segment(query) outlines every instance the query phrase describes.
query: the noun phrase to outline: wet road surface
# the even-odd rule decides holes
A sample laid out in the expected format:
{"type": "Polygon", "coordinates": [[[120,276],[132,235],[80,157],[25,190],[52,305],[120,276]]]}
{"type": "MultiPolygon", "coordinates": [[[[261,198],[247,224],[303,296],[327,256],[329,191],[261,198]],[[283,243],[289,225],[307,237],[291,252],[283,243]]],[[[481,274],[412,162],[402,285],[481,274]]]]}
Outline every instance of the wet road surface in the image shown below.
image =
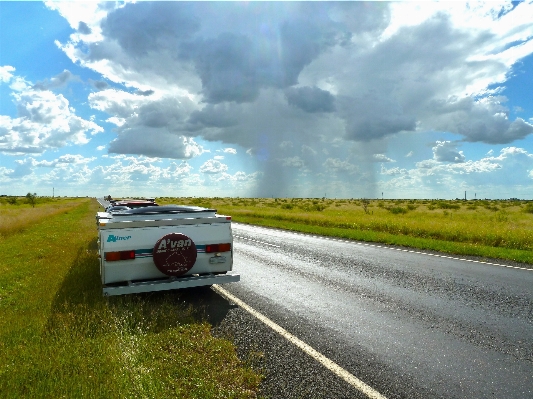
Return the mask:
{"type": "MultiPolygon", "coordinates": [[[[533,271],[517,269],[382,247],[233,223],[234,243],[234,271],[241,274],[241,282],[222,287],[309,345],[388,398],[533,398],[533,271]]],[[[366,396],[336,376],[249,314],[213,292],[218,302],[228,304],[223,317],[216,321],[215,333],[235,339],[241,355],[265,373],[262,394],[271,398],[362,398],[366,396]]]]}

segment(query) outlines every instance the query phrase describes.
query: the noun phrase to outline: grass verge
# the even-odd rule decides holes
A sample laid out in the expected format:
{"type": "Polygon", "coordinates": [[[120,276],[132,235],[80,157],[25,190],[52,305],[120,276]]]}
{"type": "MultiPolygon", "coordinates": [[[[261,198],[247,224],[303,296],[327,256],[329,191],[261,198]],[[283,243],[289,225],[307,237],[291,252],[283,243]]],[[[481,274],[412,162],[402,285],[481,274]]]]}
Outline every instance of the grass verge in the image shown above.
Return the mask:
{"type": "Polygon", "coordinates": [[[216,208],[219,213],[230,215],[234,221],[330,236],[444,252],[449,254],[507,260],[533,265],[533,202],[516,200],[483,200],[475,201],[453,200],[389,200],[293,198],[157,198],[159,204],[180,203],[216,208]]]}
{"type": "Polygon", "coordinates": [[[0,239],[22,232],[27,227],[37,223],[46,218],[67,212],[71,209],[74,209],[82,203],[89,201],[89,199],[83,198],[40,198],[38,203],[34,207],[26,203],[18,203],[12,204],[0,201],[0,239]]]}
{"type": "Polygon", "coordinates": [[[103,299],[98,272],[94,217],[98,206],[95,201],[85,201],[77,207],[50,217],[0,241],[0,314],[0,398],[50,397],[133,398],[255,398],[261,377],[237,358],[235,349],[229,341],[212,337],[209,324],[198,320],[190,304],[183,300],[177,291],[103,299]]]}
{"type": "Polygon", "coordinates": [[[246,223],[268,227],[272,227],[313,234],[343,238],[367,242],[371,242],[402,246],[424,250],[432,250],[456,255],[475,256],[490,259],[499,259],[510,260],[523,263],[533,264],[533,254],[529,251],[500,248],[468,243],[460,243],[448,241],[413,237],[402,235],[398,235],[382,232],[360,230],[319,226],[280,220],[275,220],[262,217],[244,216],[240,215],[231,219],[237,222],[246,223]]]}

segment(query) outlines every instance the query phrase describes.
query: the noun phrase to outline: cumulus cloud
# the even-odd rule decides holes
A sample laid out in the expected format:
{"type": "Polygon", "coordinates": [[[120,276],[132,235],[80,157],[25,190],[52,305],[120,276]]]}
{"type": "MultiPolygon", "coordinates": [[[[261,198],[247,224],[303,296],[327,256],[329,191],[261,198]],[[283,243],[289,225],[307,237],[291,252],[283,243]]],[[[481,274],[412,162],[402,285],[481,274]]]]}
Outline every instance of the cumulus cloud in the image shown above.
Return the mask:
{"type": "Polygon", "coordinates": [[[292,157],[281,159],[282,165],[285,166],[296,168],[300,168],[304,167],[305,164],[303,160],[298,156],[293,156],[295,157],[292,157]]]}
{"type": "Polygon", "coordinates": [[[465,141],[474,142],[483,142],[491,144],[506,144],[524,138],[533,132],[533,125],[519,118],[513,121],[508,120],[509,110],[502,104],[507,100],[500,96],[491,96],[477,101],[472,98],[454,99],[443,101],[435,101],[429,105],[435,112],[435,116],[429,119],[432,127],[437,130],[454,132],[462,135],[465,141]]]}
{"type": "Polygon", "coordinates": [[[374,154],[373,157],[376,162],[395,162],[394,160],[388,157],[384,154],[374,154]]]}
{"type": "Polygon", "coordinates": [[[435,146],[433,148],[433,159],[439,162],[445,162],[460,163],[465,162],[466,157],[464,156],[463,151],[457,151],[457,144],[449,141],[437,141],[435,146]]]}
{"type": "MultiPolygon", "coordinates": [[[[78,38],[63,48],[73,57],[96,68],[105,68],[108,76],[119,74],[118,64],[123,70],[120,80],[140,84],[132,75],[146,70],[148,60],[157,60],[150,72],[169,82],[179,73],[199,79],[200,86],[177,79],[177,85],[200,96],[206,103],[217,104],[231,102],[239,104],[257,101],[261,88],[284,88],[287,105],[311,113],[337,113],[346,126],[345,137],[350,140],[373,140],[416,128],[417,120],[432,130],[431,121],[439,120],[441,129],[457,132],[472,141],[505,142],[530,133],[529,126],[520,120],[508,122],[506,128],[497,117],[486,122],[487,133],[474,123],[468,128],[463,122],[452,126],[457,117],[450,115],[448,99],[455,95],[466,114],[494,114],[490,104],[479,102],[475,110],[473,97],[487,89],[488,85],[504,81],[510,67],[522,55],[505,53],[518,37],[526,41],[531,28],[522,23],[512,31],[506,24],[514,10],[494,12],[497,8],[473,11],[438,5],[425,5],[417,23],[408,23],[398,15],[403,6],[380,7],[364,7],[360,4],[318,3],[253,3],[243,7],[239,4],[140,2],[108,9],[97,25],[102,33],[99,39],[87,43],[88,51],[82,53],[83,42],[78,38]],[[495,41],[495,34],[507,33],[495,41]],[[459,19],[467,12],[472,18],[459,19]],[[474,19],[485,23],[471,24],[474,19]],[[170,67],[159,70],[159,64],[170,67]],[[297,85],[301,81],[313,84],[297,85]]],[[[236,124],[220,109],[207,107],[193,112],[189,121],[195,126],[227,128],[236,124]]]]}
{"type": "Polygon", "coordinates": [[[397,196],[404,196],[408,198],[462,198],[466,190],[472,196],[477,192],[477,198],[503,198],[520,197],[527,194],[533,163],[533,155],[523,148],[511,147],[501,149],[498,156],[489,155],[478,160],[467,160],[463,162],[442,162],[432,159],[417,162],[415,168],[387,168],[382,164],[380,173],[384,180],[381,186],[383,190],[390,191],[394,190],[397,196]]]}
{"type": "MultiPolygon", "coordinates": [[[[75,6],[60,4],[48,5],[60,11],[76,31],[67,42],[57,44],[72,60],[99,73],[122,91],[98,84],[100,92],[90,94],[89,103],[94,108],[110,115],[108,121],[115,121],[117,138],[109,145],[109,150],[117,153],[188,159],[202,152],[193,138],[243,147],[253,156],[262,172],[259,176],[269,188],[291,184],[288,176],[281,178],[283,166],[305,165],[308,170],[317,174],[324,168],[335,173],[359,173],[370,179],[375,162],[392,162],[387,156],[387,146],[407,131],[419,135],[421,139],[436,132],[455,134],[464,142],[508,145],[533,133],[530,117],[511,118],[504,89],[516,63],[533,52],[533,5],[525,2],[514,5],[496,3],[476,4],[425,3],[291,2],[210,3],[202,2],[135,2],[91,5],[90,17],[74,13],[75,6]],[[383,154],[382,160],[371,154],[383,154]],[[303,144],[313,151],[303,151],[303,144]]],[[[442,142],[435,144],[433,162],[456,164],[468,163],[456,144],[442,142]]],[[[404,154],[412,149],[402,148],[404,154]]]]}
{"type": "Polygon", "coordinates": [[[355,165],[350,163],[347,161],[343,161],[339,159],[335,158],[329,158],[325,160],[323,165],[326,170],[334,172],[347,172],[351,174],[357,172],[359,168],[355,165]]]}
{"type": "MultiPolygon", "coordinates": [[[[88,143],[91,135],[103,132],[103,128],[92,121],[84,119],[76,115],[68,100],[61,94],[56,94],[44,88],[35,89],[32,84],[19,77],[11,77],[16,81],[10,86],[13,90],[11,95],[18,112],[18,117],[0,115],[0,152],[15,154],[32,153],[41,153],[49,149],[54,149],[73,144],[79,145],[88,143]]],[[[53,86],[61,84],[52,79],[49,84],[53,86]]]]}
{"type": "Polygon", "coordinates": [[[222,163],[218,160],[212,159],[213,160],[209,160],[203,164],[200,168],[200,172],[208,174],[218,174],[227,171],[228,167],[227,165],[222,163]]]}
{"type": "Polygon", "coordinates": [[[382,165],[381,169],[381,173],[382,175],[395,176],[404,175],[408,174],[408,173],[407,169],[403,168],[396,167],[387,169],[386,167],[382,165]]]}
{"type": "Polygon", "coordinates": [[[0,82],[6,82],[10,81],[13,76],[12,72],[16,71],[15,70],[15,68],[11,66],[0,66],[0,82]]]}
{"type": "Polygon", "coordinates": [[[121,130],[117,138],[110,143],[108,149],[108,153],[125,154],[142,154],[151,157],[155,157],[177,159],[189,159],[201,154],[205,151],[202,146],[196,143],[194,139],[181,136],[168,132],[163,132],[157,131],[152,134],[153,129],[147,128],[126,128],[121,130]]]}
{"type": "Polygon", "coordinates": [[[58,174],[61,169],[70,172],[76,171],[81,167],[85,167],[85,165],[95,160],[95,157],[86,157],[76,154],[67,154],[50,161],[44,160],[39,160],[33,157],[29,157],[15,160],[15,168],[4,175],[12,179],[19,179],[32,176],[37,168],[45,168],[54,170],[53,174],[58,174]]]}

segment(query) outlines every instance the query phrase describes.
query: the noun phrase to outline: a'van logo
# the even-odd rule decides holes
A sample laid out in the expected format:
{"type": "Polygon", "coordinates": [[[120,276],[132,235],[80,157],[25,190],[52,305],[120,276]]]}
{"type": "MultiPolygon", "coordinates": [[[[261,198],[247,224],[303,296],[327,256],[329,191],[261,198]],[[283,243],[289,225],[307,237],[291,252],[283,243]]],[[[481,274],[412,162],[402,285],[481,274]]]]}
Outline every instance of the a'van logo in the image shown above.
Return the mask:
{"type": "Polygon", "coordinates": [[[107,242],[112,242],[123,241],[131,239],[131,236],[116,236],[111,234],[111,235],[108,236],[107,242]]]}

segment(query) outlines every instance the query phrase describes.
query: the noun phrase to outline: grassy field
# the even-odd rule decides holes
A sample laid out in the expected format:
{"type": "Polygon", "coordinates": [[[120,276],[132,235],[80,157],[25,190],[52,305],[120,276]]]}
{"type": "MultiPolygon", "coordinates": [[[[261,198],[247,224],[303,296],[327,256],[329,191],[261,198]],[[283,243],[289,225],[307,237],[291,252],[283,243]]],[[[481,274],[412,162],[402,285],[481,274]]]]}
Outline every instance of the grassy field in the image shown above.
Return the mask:
{"type": "Polygon", "coordinates": [[[416,200],[302,199],[214,198],[173,198],[165,197],[156,199],[161,204],[189,204],[216,208],[219,213],[230,215],[234,221],[281,228],[311,233],[438,251],[459,255],[468,255],[508,260],[533,264],[533,201],[510,201],[416,200]]]}
{"type": "Polygon", "coordinates": [[[103,298],[99,278],[94,215],[98,208],[96,201],[87,199],[71,199],[37,204],[35,209],[22,204],[1,204],[0,215],[10,215],[12,228],[4,229],[0,238],[0,381],[0,398],[57,398],[61,397],[120,398],[255,398],[261,377],[237,358],[234,346],[229,341],[212,337],[211,327],[180,291],[103,298]],[[29,218],[23,214],[33,212],[29,218]]]}
{"type": "Polygon", "coordinates": [[[0,200],[0,239],[23,231],[27,227],[37,223],[48,217],[65,212],[78,206],[83,202],[87,202],[87,198],[61,198],[41,197],[37,199],[37,203],[33,207],[25,198],[19,197],[2,197],[0,200]]]}

